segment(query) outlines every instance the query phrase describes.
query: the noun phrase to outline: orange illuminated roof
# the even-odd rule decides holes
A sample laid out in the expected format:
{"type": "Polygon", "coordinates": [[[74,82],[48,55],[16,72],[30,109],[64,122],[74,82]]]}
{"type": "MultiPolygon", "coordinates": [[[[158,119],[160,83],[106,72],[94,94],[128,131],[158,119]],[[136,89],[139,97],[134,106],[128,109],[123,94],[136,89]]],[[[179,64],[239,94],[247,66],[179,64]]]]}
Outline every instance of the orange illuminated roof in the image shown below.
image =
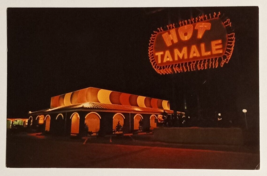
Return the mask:
{"type": "Polygon", "coordinates": [[[126,105],[107,104],[105,104],[94,102],[88,102],[86,103],[73,105],[57,107],[58,108],[53,108],[37,111],[31,112],[28,114],[39,114],[53,112],[59,112],[72,110],[72,111],[77,109],[78,110],[82,110],[87,109],[99,111],[105,111],[110,112],[108,111],[130,112],[134,112],[153,113],[163,113],[164,110],[167,114],[168,113],[173,113],[173,111],[171,110],[165,110],[160,109],[156,108],[151,108],[137,107],[126,105]]]}
{"type": "Polygon", "coordinates": [[[170,104],[168,100],[165,100],[138,95],[131,94],[114,91],[103,89],[91,87],[90,87],[83,89],[51,97],[50,108],[67,107],[74,105],[88,103],[98,103],[102,105],[103,107],[103,104],[108,105],[113,105],[132,106],[142,108],[149,108],[165,110],[170,110],[170,104]]]}

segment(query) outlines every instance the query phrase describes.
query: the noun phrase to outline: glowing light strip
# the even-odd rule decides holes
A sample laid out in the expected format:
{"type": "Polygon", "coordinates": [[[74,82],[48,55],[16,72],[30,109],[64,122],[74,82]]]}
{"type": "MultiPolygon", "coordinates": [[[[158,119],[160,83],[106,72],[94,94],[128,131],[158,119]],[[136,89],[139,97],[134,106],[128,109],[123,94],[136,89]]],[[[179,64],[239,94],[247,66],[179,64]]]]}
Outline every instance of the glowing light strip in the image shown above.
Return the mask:
{"type": "Polygon", "coordinates": [[[98,116],[100,120],[101,118],[101,116],[96,112],[91,112],[87,114],[86,113],[85,119],[86,121],[87,116],[91,115],[89,114],[94,114],[98,116]]]}
{"type": "Polygon", "coordinates": [[[113,120],[116,115],[120,115],[121,116],[125,119],[125,116],[124,115],[120,113],[117,113],[113,116],[113,120]]]}
{"type": "Polygon", "coordinates": [[[153,114],[150,116],[150,120],[152,117],[155,117],[155,119],[159,119],[158,118],[155,114],[153,114]]]}
{"type": "Polygon", "coordinates": [[[47,118],[48,116],[51,120],[51,116],[50,115],[46,115],[44,119],[45,121],[47,118]]]}
{"type": "Polygon", "coordinates": [[[62,113],[58,114],[56,117],[56,121],[60,115],[61,117],[62,115],[62,119],[64,119],[64,117],[62,113]]]}
{"type": "Polygon", "coordinates": [[[79,120],[80,118],[79,113],[75,112],[71,114],[73,115],[70,116],[70,119],[72,119],[76,114],[79,120]]]}
{"type": "Polygon", "coordinates": [[[143,119],[143,116],[140,114],[136,114],[134,117],[134,119],[138,116],[142,117],[140,118],[143,119]]]}

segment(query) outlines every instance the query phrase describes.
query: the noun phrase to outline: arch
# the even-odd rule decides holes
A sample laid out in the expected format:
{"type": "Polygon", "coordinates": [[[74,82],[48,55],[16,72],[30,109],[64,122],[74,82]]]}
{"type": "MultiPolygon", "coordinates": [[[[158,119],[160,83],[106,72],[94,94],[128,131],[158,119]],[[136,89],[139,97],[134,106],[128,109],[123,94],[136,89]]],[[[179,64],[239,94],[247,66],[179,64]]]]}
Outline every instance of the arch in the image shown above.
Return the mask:
{"type": "Polygon", "coordinates": [[[46,115],[45,118],[45,131],[49,132],[50,130],[51,116],[50,115],[46,115]]]}
{"type": "Polygon", "coordinates": [[[92,112],[88,113],[85,117],[85,121],[84,122],[87,126],[88,127],[88,131],[95,133],[99,132],[100,128],[100,121],[101,117],[98,113],[94,112],[92,112]]]}
{"type": "Polygon", "coordinates": [[[156,122],[157,116],[153,114],[150,116],[150,130],[152,130],[157,127],[157,123],[156,122]]]}
{"type": "Polygon", "coordinates": [[[78,113],[76,112],[75,112],[71,115],[70,120],[71,118],[71,135],[77,135],[79,134],[80,122],[80,117],[78,113]]]}
{"type": "Polygon", "coordinates": [[[58,117],[62,116],[63,121],[64,119],[64,115],[61,113],[59,113],[56,117],[56,121],[58,118],[58,117]]]}
{"type": "Polygon", "coordinates": [[[124,115],[120,113],[116,113],[113,117],[113,131],[115,131],[118,124],[119,122],[120,124],[123,128],[125,116],[124,115]]]}
{"type": "Polygon", "coordinates": [[[53,126],[52,124],[53,128],[52,126],[54,132],[58,135],[63,135],[65,131],[65,124],[64,115],[62,113],[58,113],[56,117],[53,126]]]}
{"type": "Polygon", "coordinates": [[[33,117],[31,115],[28,120],[28,125],[32,126],[33,124],[33,117]],[[30,123],[29,124],[29,122],[30,122],[30,123]]]}
{"type": "Polygon", "coordinates": [[[44,115],[38,115],[36,118],[37,121],[38,119],[37,124],[44,124],[44,115]]]}
{"type": "Polygon", "coordinates": [[[134,117],[134,130],[139,130],[140,124],[140,120],[143,120],[143,116],[140,114],[136,114],[134,117]]]}

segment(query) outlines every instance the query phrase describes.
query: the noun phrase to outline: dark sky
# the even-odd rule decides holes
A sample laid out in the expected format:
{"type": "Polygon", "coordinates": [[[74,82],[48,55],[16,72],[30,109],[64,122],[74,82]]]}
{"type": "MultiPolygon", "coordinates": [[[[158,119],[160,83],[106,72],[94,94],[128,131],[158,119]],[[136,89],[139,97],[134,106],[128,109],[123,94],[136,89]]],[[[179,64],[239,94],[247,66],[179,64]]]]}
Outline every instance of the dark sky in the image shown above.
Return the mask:
{"type": "Polygon", "coordinates": [[[259,75],[258,32],[258,7],[240,7],[200,8],[194,7],[192,8],[85,8],[81,9],[73,8],[49,8],[11,8],[7,9],[8,54],[7,117],[26,117],[29,110],[34,111],[49,108],[51,102],[49,97],[92,86],[112,90],[170,100],[172,105],[179,110],[184,110],[184,101],[186,100],[188,112],[195,113],[198,106],[207,114],[218,112],[230,115],[233,119],[243,115],[241,111],[244,108],[248,109],[248,121],[254,127],[258,127],[259,117],[259,75]],[[157,28],[202,14],[220,12],[231,19],[233,29],[236,34],[236,42],[231,61],[222,68],[176,74],[177,75],[160,75],[156,73],[149,62],[148,53],[148,43],[151,35],[157,28]]]}

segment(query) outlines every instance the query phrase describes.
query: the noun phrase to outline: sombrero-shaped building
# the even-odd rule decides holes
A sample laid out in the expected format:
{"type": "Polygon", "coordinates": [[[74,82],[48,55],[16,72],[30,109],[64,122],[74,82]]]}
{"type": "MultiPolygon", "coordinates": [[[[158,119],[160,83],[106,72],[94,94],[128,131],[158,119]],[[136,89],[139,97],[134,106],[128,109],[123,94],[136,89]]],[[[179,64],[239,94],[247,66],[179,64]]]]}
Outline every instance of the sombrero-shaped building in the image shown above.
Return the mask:
{"type": "Polygon", "coordinates": [[[40,131],[48,132],[53,134],[78,136],[83,134],[86,123],[88,130],[94,134],[102,135],[115,133],[118,122],[122,127],[122,133],[131,133],[139,131],[148,131],[157,127],[157,119],[162,118],[162,113],[173,114],[173,112],[170,108],[170,104],[168,100],[164,100],[126,93],[91,87],[83,89],[51,97],[50,108],[33,112],[29,111],[28,127],[36,128],[40,131]]]}

